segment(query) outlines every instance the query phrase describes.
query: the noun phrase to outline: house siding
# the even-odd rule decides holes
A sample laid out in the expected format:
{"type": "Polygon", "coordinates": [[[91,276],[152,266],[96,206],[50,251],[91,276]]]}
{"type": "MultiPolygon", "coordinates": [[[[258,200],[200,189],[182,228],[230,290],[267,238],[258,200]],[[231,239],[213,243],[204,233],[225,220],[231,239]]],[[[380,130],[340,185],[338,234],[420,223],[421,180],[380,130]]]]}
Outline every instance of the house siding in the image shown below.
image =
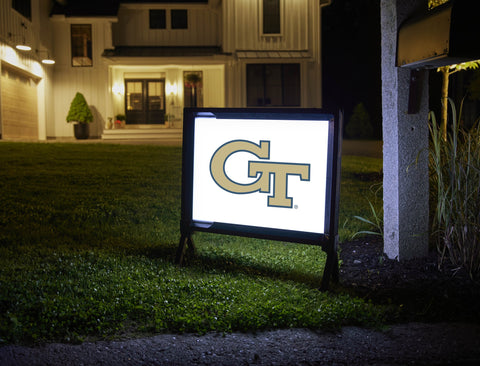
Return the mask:
{"type": "MultiPolygon", "coordinates": [[[[53,115],[53,103],[50,97],[52,70],[50,66],[45,66],[39,62],[43,53],[52,54],[52,41],[49,14],[49,9],[51,4],[49,0],[42,0],[32,1],[31,19],[28,19],[13,9],[9,0],[0,0],[0,67],[13,67],[20,72],[35,80],[36,86],[36,98],[32,99],[27,107],[37,110],[38,122],[38,139],[45,139],[50,126],[48,118],[53,115]],[[23,40],[33,49],[30,51],[19,51],[14,48],[18,40],[23,40]]],[[[0,128],[2,123],[2,117],[0,113],[0,128]]]]}
{"type": "Polygon", "coordinates": [[[219,15],[207,5],[203,6],[182,6],[182,3],[175,6],[161,6],[153,4],[148,7],[135,8],[131,6],[122,6],[119,11],[118,16],[118,23],[113,25],[113,35],[114,44],[119,46],[219,46],[221,42],[219,24],[219,15]],[[170,29],[169,11],[173,9],[188,9],[188,29],[170,29]],[[166,9],[167,29],[149,29],[149,9],[166,9]]]}
{"type": "Polygon", "coordinates": [[[133,75],[145,80],[152,75],[161,75],[169,89],[165,102],[165,113],[174,116],[181,127],[184,99],[184,72],[189,71],[202,71],[203,107],[247,107],[246,69],[249,64],[295,63],[300,65],[300,86],[301,107],[321,107],[321,0],[281,0],[282,8],[281,33],[277,35],[264,35],[261,31],[261,0],[211,0],[206,4],[179,3],[121,3],[116,16],[83,17],[70,17],[56,14],[50,17],[50,0],[32,1],[32,20],[27,19],[12,9],[10,0],[0,0],[0,65],[13,66],[35,78],[37,87],[38,131],[39,139],[54,138],[73,138],[73,127],[65,121],[70,104],[76,92],[83,93],[94,114],[94,121],[90,126],[91,137],[100,137],[109,118],[113,119],[116,114],[125,114],[125,95],[122,91],[126,79],[133,75]],[[70,29],[71,24],[92,24],[93,65],[88,67],[72,67],[70,29]],[[174,9],[186,9],[188,13],[188,29],[171,29],[169,12],[174,9]],[[166,9],[166,29],[150,29],[149,24],[149,9],[166,9]],[[23,53],[15,50],[10,34],[23,35],[34,51],[23,53]],[[104,50],[112,50],[120,46],[147,50],[144,56],[130,54],[115,57],[115,52],[106,54],[104,50]],[[46,66],[40,63],[40,57],[35,50],[43,50],[56,60],[56,65],[46,66]],[[168,53],[168,47],[178,47],[174,57],[164,53],[148,55],[148,48],[163,47],[168,53]],[[211,54],[188,56],[188,47],[195,49],[218,49],[211,54]]]}

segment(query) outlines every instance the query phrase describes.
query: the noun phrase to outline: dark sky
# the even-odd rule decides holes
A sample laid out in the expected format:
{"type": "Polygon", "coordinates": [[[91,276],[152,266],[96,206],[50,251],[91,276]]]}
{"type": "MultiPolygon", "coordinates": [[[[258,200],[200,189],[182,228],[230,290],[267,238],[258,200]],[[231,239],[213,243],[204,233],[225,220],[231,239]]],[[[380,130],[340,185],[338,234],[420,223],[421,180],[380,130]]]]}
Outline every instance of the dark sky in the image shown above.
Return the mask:
{"type": "Polygon", "coordinates": [[[322,14],[322,27],[323,41],[322,45],[323,59],[323,102],[325,109],[334,112],[341,108],[345,113],[345,123],[347,123],[355,105],[362,102],[370,115],[377,139],[381,137],[381,101],[380,56],[380,0],[333,0],[331,5],[324,8],[322,14]]]}

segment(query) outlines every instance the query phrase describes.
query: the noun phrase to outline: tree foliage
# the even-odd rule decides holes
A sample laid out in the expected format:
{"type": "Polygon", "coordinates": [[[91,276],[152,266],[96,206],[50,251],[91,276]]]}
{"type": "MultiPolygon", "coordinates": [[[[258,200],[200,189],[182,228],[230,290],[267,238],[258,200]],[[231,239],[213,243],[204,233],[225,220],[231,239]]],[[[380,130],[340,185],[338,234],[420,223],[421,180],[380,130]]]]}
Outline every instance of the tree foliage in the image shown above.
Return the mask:
{"type": "Polygon", "coordinates": [[[368,139],[372,138],[373,134],[373,129],[370,116],[363,103],[358,103],[355,107],[347,125],[346,126],[345,130],[347,137],[351,138],[364,139],[368,139]]]}
{"type": "Polygon", "coordinates": [[[74,98],[71,103],[70,107],[69,112],[66,119],[67,122],[90,123],[93,121],[93,116],[83,94],[77,92],[74,98]]]}
{"type": "Polygon", "coordinates": [[[428,3],[428,8],[431,9],[441,5],[448,2],[450,0],[429,0],[428,3]]]}
{"type": "Polygon", "coordinates": [[[437,71],[442,73],[442,77],[441,106],[441,121],[442,137],[445,142],[447,138],[447,126],[448,104],[448,94],[449,76],[459,71],[467,70],[472,69],[477,69],[480,65],[480,60],[444,66],[437,68],[437,71]]]}

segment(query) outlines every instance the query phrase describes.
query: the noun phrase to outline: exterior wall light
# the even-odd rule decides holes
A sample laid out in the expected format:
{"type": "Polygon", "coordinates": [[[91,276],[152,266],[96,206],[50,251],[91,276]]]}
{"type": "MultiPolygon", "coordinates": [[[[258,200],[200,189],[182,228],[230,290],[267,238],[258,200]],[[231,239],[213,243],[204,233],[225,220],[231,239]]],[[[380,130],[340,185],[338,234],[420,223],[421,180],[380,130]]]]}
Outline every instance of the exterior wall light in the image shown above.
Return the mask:
{"type": "Polygon", "coordinates": [[[45,50],[36,50],[36,52],[40,57],[42,63],[47,65],[51,65],[55,64],[55,60],[54,59],[50,57],[49,52],[45,50]],[[42,53],[46,55],[45,57],[40,56],[42,53]]]}

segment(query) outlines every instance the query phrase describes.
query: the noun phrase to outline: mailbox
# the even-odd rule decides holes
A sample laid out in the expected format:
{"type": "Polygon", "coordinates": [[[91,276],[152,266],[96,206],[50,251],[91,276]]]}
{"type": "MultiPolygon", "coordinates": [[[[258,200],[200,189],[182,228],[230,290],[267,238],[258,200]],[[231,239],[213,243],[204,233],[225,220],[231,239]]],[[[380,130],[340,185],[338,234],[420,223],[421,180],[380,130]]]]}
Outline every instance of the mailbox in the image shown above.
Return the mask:
{"type": "Polygon", "coordinates": [[[435,68],[480,59],[480,28],[478,24],[478,12],[475,10],[479,0],[453,0],[448,3],[434,9],[425,14],[407,19],[400,27],[398,32],[397,51],[397,66],[409,68],[435,68]]]}

